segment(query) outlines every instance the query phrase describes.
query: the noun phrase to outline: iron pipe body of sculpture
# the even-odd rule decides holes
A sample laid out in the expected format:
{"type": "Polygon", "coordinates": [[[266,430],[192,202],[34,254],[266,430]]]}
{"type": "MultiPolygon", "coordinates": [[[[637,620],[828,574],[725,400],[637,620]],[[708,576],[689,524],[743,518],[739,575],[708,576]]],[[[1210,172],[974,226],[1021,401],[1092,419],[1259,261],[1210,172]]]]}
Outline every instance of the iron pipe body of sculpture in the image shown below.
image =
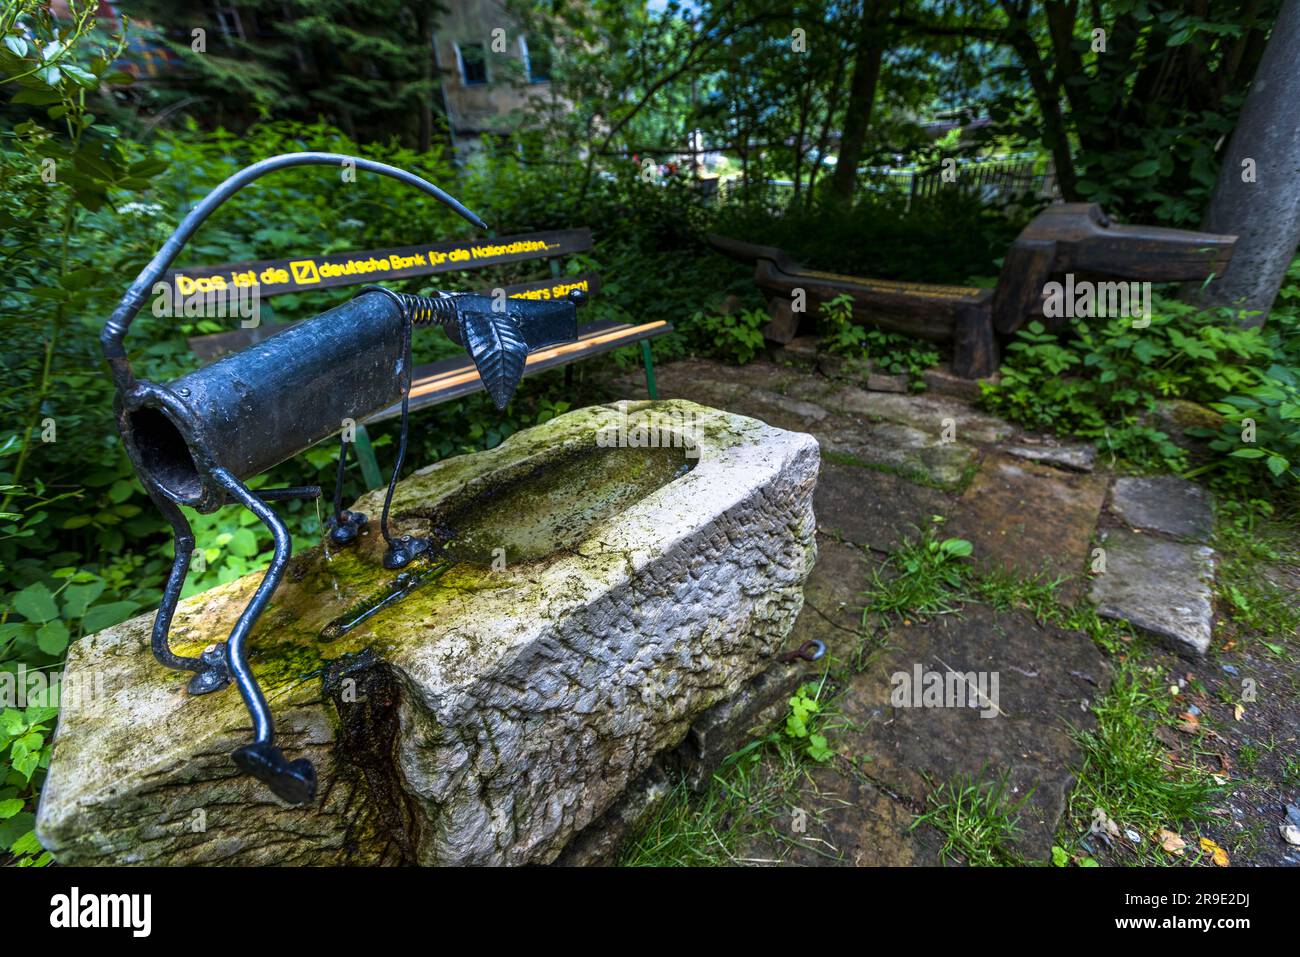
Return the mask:
{"type": "MultiPolygon", "coordinates": [[[[235,764],[265,782],[281,798],[297,805],[315,798],[316,771],[306,758],[290,762],[274,744],[274,721],[247,659],[247,640],[283,575],[292,551],[289,533],[268,502],[320,496],[319,487],[251,491],[246,481],[331,436],[343,433],[339,477],[347,454],[347,427],[401,400],[403,413],[399,449],[380,527],[389,546],[384,565],[401,568],[423,550],[421,541],[389,539],[387,513],[406,447],[412,325],[434,322],[468,350],[499,409],[513,396],[529,351],[576,339],[576,308],[582,296],[559,302],[504,301],[466,293],[419,298],[372,285],[348,302],[166,385],[134,377],[123,341],[132,320],[196,228],[235,191],[265,173],[295,165],[351,165],[414,185],[480,227],[484,222],[438,188],[409,173],[370,160],[327,153],[299,153],[263,160],[232,176],[196,205],[133,283],[103,330],[101,340],[117,388],[116,417],[127,452],[145,489],[174,530],[175,556],[152,631],[152,652],[162,665],[195,673],[187,688],[192,695],[219,691],[233,682],[238,688],[253,722],[253,741],[232,753],[235,764]],[[175,655],[167,637],[196,542],[180,505],[208,513],[226,504],[239,504],[253,512],[272,534],[275,553],[262,581],[239,618],[227,642],[194,658],[175,655]]],[[[337,490],[329,537],[338,545],[353,541],[367,518],[340,510],[337,490]]]]}

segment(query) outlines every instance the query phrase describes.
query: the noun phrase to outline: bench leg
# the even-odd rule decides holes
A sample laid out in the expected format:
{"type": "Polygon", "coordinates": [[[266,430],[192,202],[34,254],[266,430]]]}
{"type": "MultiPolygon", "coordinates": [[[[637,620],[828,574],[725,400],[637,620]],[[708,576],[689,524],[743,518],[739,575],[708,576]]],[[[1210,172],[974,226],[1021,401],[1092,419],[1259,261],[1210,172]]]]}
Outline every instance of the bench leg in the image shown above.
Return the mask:
{"type": "Polygon", "coordinates": [[[964,306],[958,310],[954,335],[953,372],[959,376],[971,379],[985,378],[993,374],[999,366],[999,347],[994,331],[992,312],[988,307],[964,306]]]}
{"type": "Polygon", "coordinates": [[[640,343],[645,372],[647,392],[650,399],[657,401],[658,397],[653,362],[653,356],[649,340],[643,339],[640,343]]]}
{"type": "Polygon", "coordinates": [[[354,447],[357,459],[361,467],[364,480],[367,489],[374,489],[383,485],[383,481],[368,433],[363,425],[356,425],[354,447]]]}

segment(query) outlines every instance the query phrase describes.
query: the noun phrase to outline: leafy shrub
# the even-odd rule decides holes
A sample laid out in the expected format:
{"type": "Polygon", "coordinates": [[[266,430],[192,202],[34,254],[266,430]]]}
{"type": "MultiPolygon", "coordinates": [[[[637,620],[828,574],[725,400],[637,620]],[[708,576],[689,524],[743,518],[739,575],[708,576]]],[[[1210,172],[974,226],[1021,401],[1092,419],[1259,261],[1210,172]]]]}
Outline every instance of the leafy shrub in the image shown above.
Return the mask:
{"type": "Polygon", "coordinates": [[[802,745],[807,756],[818,762],[828,761],[835,754],[828,744],[826,736],[819,727],[822,709],[819,698],[824,684],[809,683],[800,687],[788,701],[790,709],[785,722],[784,731],[787,737],[802,745]]]}
{"type": "Polygon", "coordinates": [[[5,772],[0,784],[0,847],[8,850],[19,866],[41,866],[50,862],[50,855],[42,850],[34,831],[35,819],[34,808],[40,785],[49,761],[49,750],[57,708],[42,706],[22,709],[6,708],[0,711],[0,769],[5,772]]]}
{"type": "Polygon", "coordinates": [[[867,328],[852,322],[852,297],[847,294],[843,294],[821,305],[820,310],[822,337],[822,345],[833,354],[853,358],[863,357],[867,338],[867,328]]]}
{"type": "Polygon", "coordinates": [[[999,383],[984,386],[983,403],[991,410],[1027,425],[1092,439],[1116,457],[1141,465],[1180,469],[1186,465],[1184,452],[1163,432],[1148,423],[1160,399],[1180,398],[1207,404],[1253,388],[1275,352],[1275,344],[1259,328],[1243,329],[1222,312],[1204,311],[1175,300],[1157,299],[1148,326],[1139,329],[1126,317],[1071,321],[1068,338],[1047,330],[1042,322],[1030,322],[1007,348],[999,383]]]}
{"type": "Polygon", "coordinates": [[[1296,369],[1274,364],[1258,375],[1260,381],[1257,385],[1209,405],[1229,419],[1222,431],[1210,441],[1210,448],[1226,453],[1231,459],[1252,461],[1262,464],[1275,482],[1300,482],[1300,383],[1296,369]]]}
{"type": "Polygon", "coordinates": [[[753,360],[764,347],[764,339],[760,330],[768,320],[768,315],[761,308],[724,313],[697,312],[692,316],[691,323],[702,352],[735,365],[743,365],[753,360]]]}
{"type": "Polygon", "coordinates": [[[820,310],[823,332],[823,343],[831,353],[870,363],[871,368],[889,374],[907,374],[916,386],[922,373],[937,363],[940,357],[938,349],[928,342],[874,328],[859,325],[852,319],[852,298],[846,293],[823,304],[820,310]]]}

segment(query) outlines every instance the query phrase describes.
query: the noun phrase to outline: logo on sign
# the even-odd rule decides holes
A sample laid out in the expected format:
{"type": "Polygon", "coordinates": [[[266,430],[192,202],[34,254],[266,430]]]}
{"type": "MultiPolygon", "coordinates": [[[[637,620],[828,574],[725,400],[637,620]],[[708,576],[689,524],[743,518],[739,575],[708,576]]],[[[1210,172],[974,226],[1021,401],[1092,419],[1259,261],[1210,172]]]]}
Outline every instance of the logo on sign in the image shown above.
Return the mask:
{"type": "Polygon", "coordinates": [[[310,284],[320,282],[320,277],[313,259],[303,261],[291,261],[290,265],[295,283],[300,284],[310,284]]]}

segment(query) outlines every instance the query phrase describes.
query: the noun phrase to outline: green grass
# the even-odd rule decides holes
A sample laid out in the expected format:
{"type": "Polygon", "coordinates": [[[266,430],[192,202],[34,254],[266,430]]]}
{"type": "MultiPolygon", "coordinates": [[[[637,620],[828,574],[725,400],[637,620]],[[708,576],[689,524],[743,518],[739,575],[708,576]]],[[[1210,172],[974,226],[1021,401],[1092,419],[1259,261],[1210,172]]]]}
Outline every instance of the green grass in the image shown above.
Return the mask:
{"type": "Polygon", "coordinates": [[[1289,788],[1300,788],[1300,756],[1292,755],[1283,760],[1282,765],[1282,783],[1289,788]]]}
{"type": "Polygon", "coordinates": [[[972,570],[964,560],[973,551],[970,542],[958,538],[938,539],[933,528],[928,528],[919,536],[901,544],[880,567],[872,570],[868,588],[864,595],[863,626],[867,626],[871,616],[880,616],[887,620],[920,619],[955,612],[966,596],[965,587],[972,570]]]}
{"type": "MultiPolygon", "coordinates": [[[[667,796],[652,810],[620,852],[620,866],[699,867],[778,862],[773,859],[758,860],[741,856],[745,843],[776,849],[797,839],[792,820],[799,804],[798,793],[812,767],[831,756],[825,740],[843,721],[828,693],[825,675],[822,681],[803,685],[790,700],[790,709],[780,729],[755,740],[726,758],[702,793],[693,792],[684,780],[678,780],[667,796]]],[[[809,819],[804,820],[805,834],[815,823],[809,819]]],[[[814,853],[826,853],[812,846],[814,853]]]]}
{"type": "Polygon", "coordinates": [[[1265,573],[1265,567],[1287,565],[1300,568],[1300,517],[1293,508],[1280,509],[1262,500],[1240,501],[1224,499],[1220,503],[1214,547],[1219,554],[1216,589],[1219,607],[1233,625],[1235,638],[1245,641],[1258,641],[1279,657],[1295,660],[1297,652],[1293,637],[1300,633],[1300,604],[1289,589],[1271,580],[1265,573]]]}
{"type": "Polygon", "coordinates": [[[1075,737],[1085,756],[1069,801],[1069,818],[1076,826],[1092,820],[1095,808],[1101,808],[1108,816],[1150,837],[1161,827],[1204,821],[1211,803],[1223,792],[1206,771],[1193,767],[1172,765],[1166,758],[1167,749],[1155,735],[1160,724],[1167,723],[1168,693],[1161,676],[1130,663],[1118,664],[1109,692],[1092,706],[1097,723],[1095,730],[1076,730],[1075,737]]]}
{"type": "Polygon", "coordinates": [[[715,776],[709,788],[701,795],[694,794],[683,780],[679,780],[621,852],[619,863],[623,866],[656,866],[699,867],[724,866],[737,863],[736,848],[742,837],[752,828],[754,813],[769,805],[768,787],[758,781],[757,767],[736,765],[715,776]]]}
{"type": "Polygon", "coordinates": [[[932,826],[946,838],[941,853],[942,860],[976,866],[1016,866],[1026,863],[1013,844],[1019,832],[1018,816],[1025,803],[1032,795],[1032,791],[1014,801],[1008,792],[1006,771],[988,780],[983,769],[979,775],[962,775],[942,786],[930,795],[927,802],[928,809],[913,822],[912,830],[924,823],[932,826]]]}

